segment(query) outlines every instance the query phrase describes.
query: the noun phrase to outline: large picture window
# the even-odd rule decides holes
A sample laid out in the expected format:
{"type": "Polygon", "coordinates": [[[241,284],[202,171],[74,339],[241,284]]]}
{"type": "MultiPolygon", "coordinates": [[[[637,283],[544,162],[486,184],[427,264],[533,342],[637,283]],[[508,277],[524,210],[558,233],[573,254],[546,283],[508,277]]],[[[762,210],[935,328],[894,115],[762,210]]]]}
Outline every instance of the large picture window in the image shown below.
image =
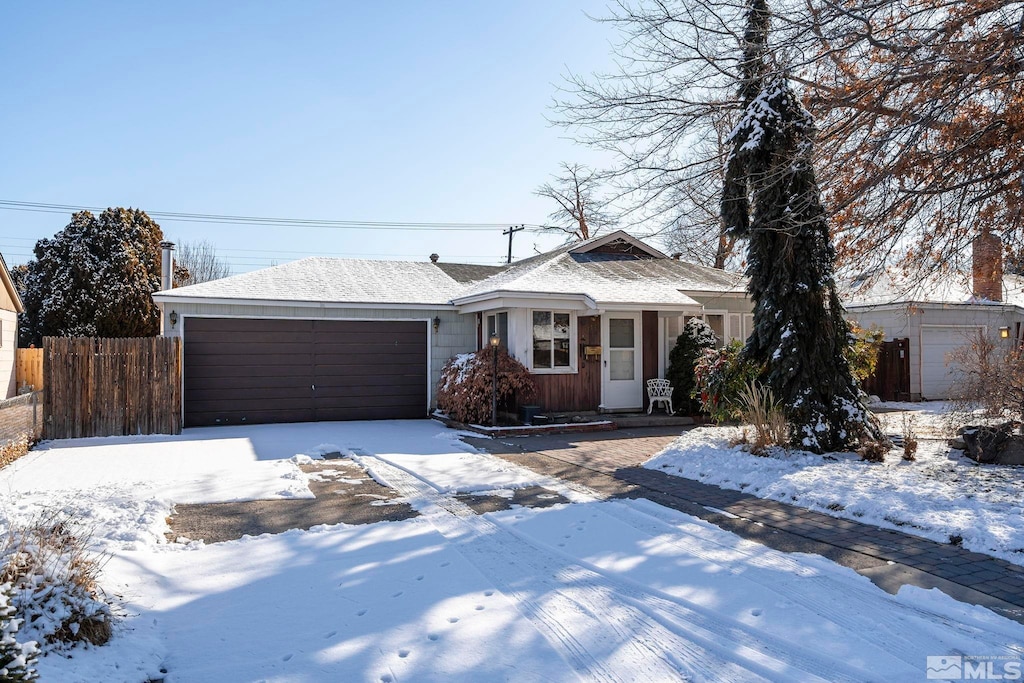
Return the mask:
{"type": "Polygon", "coordinates": [[[569,313],[560,313],[552,311],[533,311],[533,369],[544,369],[571,368],[571,317],[569,313]]]}

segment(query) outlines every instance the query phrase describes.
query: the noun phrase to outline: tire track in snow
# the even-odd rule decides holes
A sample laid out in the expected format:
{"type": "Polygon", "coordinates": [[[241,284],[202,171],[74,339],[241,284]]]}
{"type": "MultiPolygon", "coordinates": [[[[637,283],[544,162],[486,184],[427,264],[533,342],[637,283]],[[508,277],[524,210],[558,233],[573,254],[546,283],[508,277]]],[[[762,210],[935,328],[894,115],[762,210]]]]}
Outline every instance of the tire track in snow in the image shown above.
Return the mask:
{"type": "Polygon", "coordinates": [[[667,595],[660,595],[632,581],[580,561],[494,521],[477,516],[467,506],[443,494],[416,474],[371,455],[359,453],[356,458],[415,504],[440,533],[457,544],[461,553],[518,602],[527,617],[590,680],[605,681],[695,679],[722,680],[759,680],[798,676],[801,680],[852,681],[861,679],[862,673],[759,632],[739,622],[707,611],[701,612],[667,595]],[[598,641],[589,647],[573,635],[563,622],[583,621],[572,630],[586,633],[598,641]],[[530,592],[521,589],[523,576],[530,576],[530,592]],[[538,584],[546,602],[536,599],[538,584]],[[597,657],[591,649],[605,653],[597,657]]]}

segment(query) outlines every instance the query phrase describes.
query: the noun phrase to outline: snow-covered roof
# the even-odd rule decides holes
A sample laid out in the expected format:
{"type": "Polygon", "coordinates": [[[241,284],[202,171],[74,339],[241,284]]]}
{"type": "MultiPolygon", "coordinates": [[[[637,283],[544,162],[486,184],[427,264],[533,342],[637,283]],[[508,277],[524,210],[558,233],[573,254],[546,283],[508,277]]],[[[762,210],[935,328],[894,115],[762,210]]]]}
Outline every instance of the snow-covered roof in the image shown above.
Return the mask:
{"type": "Polygon", "coordinates": [[[586,296],[599,305],[614,304],[631,304],[700,306],[684,292],[745,292],[744,277],[737,274],[667,258],[653,250],[657,257],[646,254],[611,253],[588,251],[588,247],[604,247],[614,234],[571,245],[513,264],[501,272],[471,286],[455,299],[455,303],[496,293],[543,293],[586,296]]]}
{"type": "Polygon", "coordinates": [[[891,305],[906,303],[927,304],[972,304],[987,305],[1000,304],[1024,307],[1024,278],[1010,274],[1003,274],[1003,296],[1001,302],[978,299],[973,293],[971,273],[961,271],[934,272],[923,275],[889,270],[879,275],[871,274],[852,279],[844,285],[844,305],[850,308],[891,305]]]}
{"type": "Polygon", "coordinates": [[[304,302],[430,305],[447,305],[465,287],[433,264],[424,262],[366,260],[311,257],[285,264],[216,280],[160,292],[153,296],[158,302],[198,298],[273,301],[300,301],[304,302]]]}
{"type": "Polygon", "coordinates": [[[156,301],[221,300],[395,305],[448,305],[490,293],[528,293],[544,295],[572,295],[586,297],[599,306],[622,304],[681,307],[700,306],[687,292],[744,292],[745,280],[740,275],[672,259],[627,234],[620,232],[569,245],[504,267],[421,262],[360,260],[315,257],[248,273],[157,293],[156,301]]]}

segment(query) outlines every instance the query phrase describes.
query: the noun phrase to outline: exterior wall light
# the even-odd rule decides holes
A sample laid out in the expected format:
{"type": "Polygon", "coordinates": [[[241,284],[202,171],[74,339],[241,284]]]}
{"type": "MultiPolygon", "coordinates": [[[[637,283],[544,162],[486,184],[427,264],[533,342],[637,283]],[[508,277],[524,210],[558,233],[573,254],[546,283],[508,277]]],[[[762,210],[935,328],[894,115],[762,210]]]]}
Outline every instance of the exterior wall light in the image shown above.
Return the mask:
{"type": "Polygon", "coordinates": [[[169,320],[172,328],[174,328],[178,321],[179,317],[176,311],[172,310],[169,315],[169,320]]]}
{"type": "Polygon", "coordinates": [[[500,343],[500,337],[496,334],[492,334],[489,339],[489,344],[492,350],[493,362],[492,385],[492,426],[497,426],[497,385],[498,363],[498,350],[500,343]]]}
{"type": "Polygon", "coordinates": [[[432,328],[434,333],[438,332],[440,326],[441,320],[439,316],[435,316],[432,321],[432,328]]]}
{"type": "Polygon", "coordinates": [[[999,334],[1000,338],[1005,339],[1009,338],[1009,327],[1005,326],[999,328],[999,334]]]}

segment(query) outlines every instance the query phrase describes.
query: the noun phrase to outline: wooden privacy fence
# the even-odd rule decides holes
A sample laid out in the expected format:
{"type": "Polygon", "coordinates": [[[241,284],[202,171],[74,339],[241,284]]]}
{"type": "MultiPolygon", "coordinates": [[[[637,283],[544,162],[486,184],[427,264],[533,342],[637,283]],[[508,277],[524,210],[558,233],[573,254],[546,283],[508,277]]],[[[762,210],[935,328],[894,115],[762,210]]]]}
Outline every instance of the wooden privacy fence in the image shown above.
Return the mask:
{"type": "Polygon", "coordinates": [[[176,434],[181,432],[181,380],[180,339],[164,337],[109,339],[45,337],[43,341],[45,397],[44,402],[44,437],[50,439],[141,434],[176,434]]]}
{"type": "Polygon", "coordinates": [[[24,387],[30,387],[36,391],[43,389],[43,348],[20,348],[15,350],[16,380],[16,385],[19,391],[24,387]]]}

